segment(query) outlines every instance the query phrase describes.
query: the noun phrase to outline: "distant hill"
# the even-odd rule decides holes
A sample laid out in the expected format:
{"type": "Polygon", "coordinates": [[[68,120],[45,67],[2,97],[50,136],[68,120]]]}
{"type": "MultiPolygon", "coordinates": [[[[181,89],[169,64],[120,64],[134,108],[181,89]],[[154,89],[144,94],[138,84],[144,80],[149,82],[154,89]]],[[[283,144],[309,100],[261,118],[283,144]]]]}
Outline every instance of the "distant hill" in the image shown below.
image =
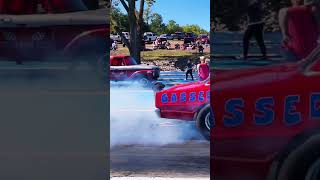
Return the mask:
{"type": "MultiPolygon", "coordinates": [[[[215,24],[211,27],[218,31],[240,31],[245,29],[246,23],[246,11],[248,0],[215,0],[211,5],[211,21],[215,24]]],[[[281,8],[286,7],[290,5],[290,0],[261,0],[263,1],[265,21],[266,23],[266,31],[279,31],[278,20],[278,13],[281,8]]]]}

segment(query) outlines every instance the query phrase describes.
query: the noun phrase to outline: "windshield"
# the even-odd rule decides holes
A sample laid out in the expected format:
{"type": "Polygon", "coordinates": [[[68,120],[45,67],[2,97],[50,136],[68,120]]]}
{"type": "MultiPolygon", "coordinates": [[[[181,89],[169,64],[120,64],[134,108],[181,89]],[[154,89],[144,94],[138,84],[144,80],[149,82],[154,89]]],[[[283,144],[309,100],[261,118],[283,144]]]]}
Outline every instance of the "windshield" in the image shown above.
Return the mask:
{"type": "Polygon", "coordinates": [[[27,14],[35,14],[58,13],[63,13],[74,12],[91,10],[98,9],[99,7],[99,1],[97,0],[90,0],[92,1],[86,0],[35,0],[31,1],[19,0],[0,0],[0,14],[20,15],[27,14]]]}

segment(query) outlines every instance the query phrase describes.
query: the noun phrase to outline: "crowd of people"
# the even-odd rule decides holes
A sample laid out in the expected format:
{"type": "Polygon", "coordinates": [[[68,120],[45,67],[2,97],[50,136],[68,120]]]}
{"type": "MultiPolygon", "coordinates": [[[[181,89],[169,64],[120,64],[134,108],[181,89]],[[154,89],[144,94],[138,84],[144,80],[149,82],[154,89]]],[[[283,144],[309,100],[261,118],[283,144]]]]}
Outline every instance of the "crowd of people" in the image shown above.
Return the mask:
{"type": "MultiPolygon", "coordinates": [[[[319,0],[291,0],[291,6],[283,8],[279,12],[279,24],[281,31],[283,39],[281,45],[281,53],[286,60],[291,60],[295,61],[300,60],[304,58],[311,53],[312,50],[314,50],[318,43],[317,43],[319,36],[320,31],[319,27],[320,23],[320,5],[319,0]]],[[[249,43],[250,39],[254,36],[261,51],[263,58],[267,58],[267,52],[263,37],[264,27],[265,22],[263,16],[262,0],[249,0],[247,11],[248,23],[243,39],[243,58],[246,59],[248,58],[249,43]]]]}

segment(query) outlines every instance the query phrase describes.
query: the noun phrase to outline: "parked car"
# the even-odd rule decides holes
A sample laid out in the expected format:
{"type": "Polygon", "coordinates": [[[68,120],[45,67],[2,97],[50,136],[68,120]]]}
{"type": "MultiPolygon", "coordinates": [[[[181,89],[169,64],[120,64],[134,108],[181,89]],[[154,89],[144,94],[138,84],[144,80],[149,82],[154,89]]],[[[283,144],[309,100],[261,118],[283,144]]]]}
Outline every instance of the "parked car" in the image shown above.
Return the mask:
{"type": "Polygon", "coordinates": [[[176,35],[176,39],[179,40],[180,40],[184,39],[185,35],[183,32],[176,32],[175,35],[176,35]]]}
{"type": "Polygon", "coordinates": [[[160,75],[160,68],[156,66],[150,65],[146,65],[142,64],[138,65],[136,61],[133,57],[124,55],[119,55],[115,56],[110,56],[110,80],[117,81],[133,81],[141,83],[143,85],[148,85],[149,83],[158,79],[160,75]]]}
{"type": "Polygon", "coordinates": [[[184,40],[183,44],[183,48],[185,49],[191,45],[193,50],[194,48],[195,50],[195,44],[196,46],[195,42],[195,38],[191,37],[185,37],[184,40]]]}
{"type": "Polygon", "coordinates": [[[90,10],[80,1],[74,1],[70,2],[66,0],[64,1],[58,1],[62,4],[50,3],[42,3],[38,4],[33,1],[25,5],[18,6],[10,7],[11,4],[3,4],[0,8],[0,17],[1,21],[0,36],[0,54],[1,60],[6,60],[15,61],[19,64],[30,61],[48,61],[52,60],[56,61],[61,60],[73,62],[86,61],[91,65],[96,66],[97,60],[103,57],[108,50],[109,42],[109,37],[107,37],[109,33],[109,21],[104,14],[109,10],[104,8],[100,9],[90,10]],[[39,9],[30,8],[38,5],[43,7],[39,9]]]}
{"type": "Polygon", "coordinates": [[[193,35],[195,34],[191,32],[187,32],[186,34],[185,32],[185,37],[191,38],[195,38],[197,36],[193,35]]]}
{"type": "Polygon", "coordinates": [[[151,43],[155,41],[157,37],[155,33],[149,32],[145,32],[144,35],[144,40],[149,43],[151,43]]]}
{"type": "Polygon", "coordinates": [[[161,38],[167,38],[167,34],[162,34],[158,37],[161,38]]]}
{"type": "Polygon", "coordinates": [[[172,36],[172,40],[177,39],[177,35],[175,34],[169,34],[172,36]]]}
{"type": "Polygon", "coordinates": [[[163,118],[174,119],[178,119],[182,121],[193,121],[196,123],[199,130],[207,140],[210,140],[210,130],[212,119],[210,111],[210,81],[209,77],[206,81],[194,82],[185,84],[177,85],[164,90],[160,90],[164,87],[164,85],[158,86],[162,88],[154,90],[158,91],[155,96],[155,105],[157,109],[156,112],[159,117],[163,118]]]}
{"type": "Polygon", "coordinates": [[[110,34],[110,39],[117,42],[121,43],[122,41],[121,36],[118,34],[110,34]]]}
{"type": "Polygon", "coordinates": [[[171,47],[171,45],[168,41],[166,37],[159,37],[159,39],[158,37],[154,43],[154,47],[153,48],[154,50],[159,49],[165,49],[169,50],[171,47]]]}
{"type": "Polygon", "coordinates": [[[318,83],[320,79],[320,48],[318,47],[310,56],[298,62],[286,62],[279,64],[256,68],[232,70],[221,72],[215,70],[214,78],[212,77],[214,84],[211,89],[211,103],[214,115],[213,127],[211,133],[211,164],[213,164],[211,171],[212,177],[220,179],[249,179],[253,180],[268,179],[283,179],[290,180],[313,179],[319,179],[320,165],[319,167],[320,155],[320,87],[318,83]]]}
{"type": "Polygon", "coordinates": [[[166,38],[169,40],[173,40],[175,38],[170,34],[166,34],[166,38]]]}
{"type": "Polygon", "coordinates": [[[128,40],[130,40],[130,36],[129,32],[122,32],[123,36],[128,40]]]}
{"type": "Polygon", "coordinates": [[[210,40],[208,35],[204,34],[200,34],[198,37],[198,41],[199,40],[201,44],[210,44],[210,40]]]}

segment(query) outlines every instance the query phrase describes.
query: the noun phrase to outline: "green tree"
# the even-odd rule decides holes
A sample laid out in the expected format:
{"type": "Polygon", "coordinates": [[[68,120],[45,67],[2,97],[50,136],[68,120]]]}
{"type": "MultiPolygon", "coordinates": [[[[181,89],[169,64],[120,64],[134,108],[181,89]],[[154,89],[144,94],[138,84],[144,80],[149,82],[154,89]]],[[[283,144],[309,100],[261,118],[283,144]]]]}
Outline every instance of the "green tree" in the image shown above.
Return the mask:
{"type": "Polygon", "coordinates": [[[196,35],[203,34],[208,34],[208,32],[200,27],[199,25],[186,25],[182,27],[183,31],[186,32],[192,32],[196,35]]]}
{"type": "Polygon", "coordinates": [[[140,65],[141,61],[141,50],[142,38],[144,23],[143,17],[144,11],[145,2],[148,4],[152,4],[156,1],[154,0],[138,0],[140,1],[134,0],[115,0],[112,2],[113,6],[117,6],[121,4],[125,10],[129,26],[130,40],[125,39],[121,32],[122,32],[120,27],[117,21],[114,21],[114,28],[122,37],[124,43],[125,43],[129,50],[131,56],[135,58],[140,65]],[[139,4],[138,7],[136,6],[136,2],[140,3],[139,4]]]}
{"type": "Polygon", "coordinates": [[[120,11],[118,7],[112,6],[111,11],[110,29],[111,33],[116,33],[116,31],[115,27],[118,26],[118,27],[121,31],[122,32],[128,32],[129,30],[129,26],[128,19],[126,15],[120,11]]]}
{"type": "Polygon", "coordinates": [[[177,32],[182,31],[182,28],[178,25],[180,24],[177,24],[174,20],[170,20],[167,25],[167,29],[166,33],[171,34],[177,32]]]}
{"type": "Polygon", "coordinates": [[[159,35],[160,34],[162,34],[166,32],[166,26],[163,22],[163,19],[161,15],[157,13],[153,13],[150,20],[151,20],[150,26],[150,30],[155,33],[159,35]]]}

